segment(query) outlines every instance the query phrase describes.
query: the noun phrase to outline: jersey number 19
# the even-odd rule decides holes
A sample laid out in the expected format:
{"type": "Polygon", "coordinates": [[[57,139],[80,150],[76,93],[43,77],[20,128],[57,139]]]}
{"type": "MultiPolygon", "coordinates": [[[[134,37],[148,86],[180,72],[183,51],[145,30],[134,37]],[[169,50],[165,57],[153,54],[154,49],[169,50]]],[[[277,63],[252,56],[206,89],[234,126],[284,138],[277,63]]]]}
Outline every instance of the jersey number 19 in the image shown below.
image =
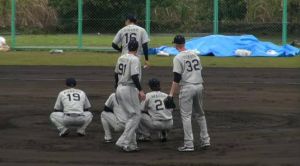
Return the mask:
{"type": "Polygon", "coordinates": [[[77,93],[73,93],[72,95],[70,94],[67,95],[70,102],[71,101],[73,100],[74,101],[80,101],[80,95],[77,93]]]}

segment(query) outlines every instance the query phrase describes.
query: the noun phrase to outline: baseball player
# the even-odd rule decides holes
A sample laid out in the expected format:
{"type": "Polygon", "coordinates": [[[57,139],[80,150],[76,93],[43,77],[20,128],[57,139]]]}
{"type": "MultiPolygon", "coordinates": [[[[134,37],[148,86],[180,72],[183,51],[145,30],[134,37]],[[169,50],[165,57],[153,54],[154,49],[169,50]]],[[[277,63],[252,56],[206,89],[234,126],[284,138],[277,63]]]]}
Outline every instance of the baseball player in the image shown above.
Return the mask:
{"type": "MultiPolygon", "coordinates": [[[[178,148],[178,151],[185,152],[194,151],[194,140],[193,136],[191,120],[192,112],[194,112],[197,121],[200,128],[200,147],[204,149],[208,148],[210,145],[210,138],[208,134],[206,121],[204,113],[202,99],[203,101],[203,81],[201,73],[202,67],[200,62],[200,58],[192,51],[186,50],[185,45],[185,39],[183,35],[178,35],[174,38],[173,42],[176,48],[180,53],[174,57],[173,62],[173,67],[174,79],[169,95],[164,102],[168,103],[168,101],[173,101],[173,97],[179,86],[180,86],[179,103],[180,107],[180,111],[183,125],[184,135],[184,145],[178,148]]],[[[167,109],[169,107],[166,105],[167,109]]]]}
{"type": "Polygon", "coordinates": [[[137,128],[140,121],[141,115],[141,107],[140,100],[145,100],[145,95],[143,91],[140,83],[141,77],[141,66],[139,58],[137,56],[137,52],[139,44],[134,38],[128,42],[128,53],[124,54],[120,56],[117,62],[115,69],[115,79],[117,84],[116,95],[116,99],[119,104],[121,109],[125,112],[128,118],[126,122],[124,131],[116,143],[117,146],[128,152],[135,151],[139,150],[136,140],[136,136],[135,132],[137,128]]]}
{"type": "Polygon", "coordinates": [[[76,84],[76,80],[73,78],[69,78],[67,79],[66,80],[66,85],[68,88],[60,92],[58,96],[55,104],[54,109],[57,112],[52,112],[50,116],[50,119],[55,126],[56,126],[59,131],[59,136],[63,137],[69,134],[69,128],[73,128],[77,129],[77,134],[80,136],[85,136],[86,134],[85,130],[92,120],[93,116],[91,112],[87,111],[91,106],[89,101],[86,95],[83,91],[79,89],[75,89],[76,84]]]}
{"type": "Polygon", "coordinates": [[[138,129],[138,133],[142,135],[138,138],[138,140],[145,141],[150,140],[151,134],[150,135],[150,130],[155,130],[159,131],[159,135],[160,139],[163,143],[167,141],[167,132],[172,128],[173,124],[173,120],[172,113],[173,109],[166,109],[163,100],[168,96],[167,94],[160,91],[160,81],[154,78],[153,78],[149,80],[148,84],[150,88],[153,91],[146,94],[146,98],[142,105],[142,116],[140,124],[138,129]]]}
{"type": "Polygon", "coordinates": [[[9,47],[6,43],[6,41],[4,37],[0,36],[0,51],[9,51],[10,48],[9,47]]]}
{"type": "Polygon", "coordinates": [[[127,15],[126,18],[125,23],[125,27],[118,31],[112,42],[112,47],[118,51],[122,52],[122,55],[128,53],[128,42],[133,39],[134,39],[138,42],[139,46],[137,52],[138,57],[143,54],[144,54],[145,58],[145,64],[144,68],[145,68],[149,67],[148,50],[148,44],[149,40],[148,35],[145,29],[137,25],[136,26],[137,20],[136,16],[132,15],[127,15]]]}
{"type": "Polygon", "coordinates": [[[127,116],[123,110],[121,109],[119,104],[117,101],[115,93],[112,93],[109,97],[105,103],[104,109],[102,113],[101,114],[101,120],[102,124],[105,134],[104,139],[105,143],[111,143],[113,138],[112,139],[111,128],[116,132],[119,132],[124,130],[126,121],[128,120],[127,116]]]}

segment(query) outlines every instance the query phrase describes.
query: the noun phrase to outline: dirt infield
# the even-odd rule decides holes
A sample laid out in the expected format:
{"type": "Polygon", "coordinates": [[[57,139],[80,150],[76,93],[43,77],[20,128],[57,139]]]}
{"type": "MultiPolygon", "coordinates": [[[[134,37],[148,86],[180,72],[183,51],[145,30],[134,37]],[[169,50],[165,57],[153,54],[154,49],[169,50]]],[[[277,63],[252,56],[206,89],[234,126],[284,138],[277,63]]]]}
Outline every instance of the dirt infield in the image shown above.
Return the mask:
{"type": "MultiPolygon", "coordinates": [[[[165,143],[160,143],[155,135],[152,142],[139,143],[142,150],[138,153],[125,153],[120,151],[112,144],[103,144],[103,132],[99,116],[106,99],[113,90],[113,67],[91,67],[10,67],[0,66],[0,165],[52,166],[57,165],[69,166],[90,165],[146,165],[169,166],[173,165],[234,166],[246,165],[291,166],[300,166],[300,69],[245,69],[205,68],[203,72],[205,83],[205,96],[204,103],[212,146],[210,150],[204,151],[199,150],[189,153],[181,153],[176,151],[177,147],[182,144],[183,136],[179,111],[174,111],[175,123],[174,128],[169,135],[169,141],[165,143]],[[93,106],[92,110],[94,117],[92,124],[87,128],[87,137],[77,137],[74,133],[65,138],[59,138],[56,130],[49,121],[49,115],[52,111],[58,92],[64,88],[64,78],[74,76],[79,80],[78,87],[87,93],[93,106]]],[[[146,83],[149,78],[156,77],[161,80],[163,91],[168,91],[172,79],[171,68],[154,68],[144,71],[144,89],[146,89],[146,83]]],[[[194,128],[194,133],[198,132],[198,128],[194,128]]],[[[114,134],[116,138],[120,134],[114,134]]],[[[196,140],[199,134],[195,134],[196,140]]]]}

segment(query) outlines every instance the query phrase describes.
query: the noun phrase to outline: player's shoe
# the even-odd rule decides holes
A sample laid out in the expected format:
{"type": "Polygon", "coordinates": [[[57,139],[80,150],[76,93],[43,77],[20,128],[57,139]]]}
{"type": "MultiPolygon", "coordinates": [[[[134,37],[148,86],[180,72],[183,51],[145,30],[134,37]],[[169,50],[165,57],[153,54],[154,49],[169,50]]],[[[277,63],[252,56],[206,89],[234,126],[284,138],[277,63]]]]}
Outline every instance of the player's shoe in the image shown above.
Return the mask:
{"type": "Polygon", "coordinates": [[[112,143],[114,141],[111,139],[104,139],[104,143],[112,143]]]}
{"type": "Polygon", "coordinates": [[[77,131],[77,135],[82,137],[85,136],[86,136],[86,134],[85,130],[82,130],[78,129],[77,131]]]}
{"type": "Polygon", "coordinates": [[[167,131],[164,130],[159,133],[159,137],[162,143],[163,142],[167,142],[167,131]]]}
{"type": "Polygon", "coordinates": [[[210,148],[210,143],[208,142],[204,143],[206,142],[202,143],[201,142],[200,147],[202,150],[206,150],[210,148]]]}
{"type": "Polygon", "coordinates": [[[143,142],[147,142],[151,141],[151,137],[148,137],[141,135],[137,138],[138,141],[143,142]]]}
{"type": "Polygon", "coordinates": [[[63,128],[62,130],[61,128],[59,135],[60,137],[64,137],[68,135],[70,132],[68,128],[63,128]]]}
{"type": "Polygon", "coordinates": [[[123,151],[128,152],[136,152],[140,151],[140,148],[136,146],[132,147],[134,146],[123,146],[122,149],[123,151]]]}
{"type": "Polygon", "coordinates": [[[194,151],[194,147],[193,147],[181,146],[183,147],[178,147],[178,151],[181,152],[193,152],[194,151]]]}

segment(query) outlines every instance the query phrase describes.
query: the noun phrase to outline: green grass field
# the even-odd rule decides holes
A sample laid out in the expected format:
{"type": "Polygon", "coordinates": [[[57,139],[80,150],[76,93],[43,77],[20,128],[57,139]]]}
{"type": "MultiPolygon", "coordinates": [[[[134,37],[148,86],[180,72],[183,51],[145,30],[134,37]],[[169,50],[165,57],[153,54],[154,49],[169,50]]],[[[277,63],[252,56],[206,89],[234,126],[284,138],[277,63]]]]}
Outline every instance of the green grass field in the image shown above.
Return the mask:
{"type": "MultiPolygon", "coordinates": [[[[75,66],[114,66],[116,61],[119,56],[119,53],[110,53],[88,52],[66,52],[62,54],[51,54],[46,51],[13,51],[11,52],[0,53],[0,65],[52,65],[75,66]]],[[[263,68],[300,68],[300,56],[295,57],[283,58],[252,57],[229,57],[225,58],[213,57],[208,57],[202,56],[201,60],[204,67],[222,67],[263,68]]],[[[172,66],[172,57],[163,57],[151,56],[150,61],[152,66],[172,66]]]]}
{"type": "MultiPolygon", "coordinates": [[[[17,47],[28,46],[36,46],[40,47],[43,46],[47,47],[60,46],[72,46],[74,47],[78,45],[78,40],[77,35],[73,34],[67,34],[63,35],[59,34],[57,35],[17,35],[16,38],[16,45],[17,47]]],[[[92,34],[88,35],[83,35],[83,46],[86,47],[111,47],[111,45],[114,35],[109,35],[105,34],[103,35],[92,34]]],[[[149,42],[150,47],[157,47],[163,45],[168,45],[168,46],[172,45],[171,42],[175,34],[163,35],[154,34],[150,36],[150,44],[149,42]]],[[[281,44],[281,37],[279,36],[263,36],[258,38],[260,39],[260,40],[273,42],[277,44],[281,44]]],[[[7,43],[11,44],[11,37],[9,36],[5,36],[6,40],[7,38],[7,43]]],[[[296,39],[295,35],[289,37],[289,42],[290,42],[296,39]]],[[[189,38],[191,37],[186,37],[189,38]]]]}

